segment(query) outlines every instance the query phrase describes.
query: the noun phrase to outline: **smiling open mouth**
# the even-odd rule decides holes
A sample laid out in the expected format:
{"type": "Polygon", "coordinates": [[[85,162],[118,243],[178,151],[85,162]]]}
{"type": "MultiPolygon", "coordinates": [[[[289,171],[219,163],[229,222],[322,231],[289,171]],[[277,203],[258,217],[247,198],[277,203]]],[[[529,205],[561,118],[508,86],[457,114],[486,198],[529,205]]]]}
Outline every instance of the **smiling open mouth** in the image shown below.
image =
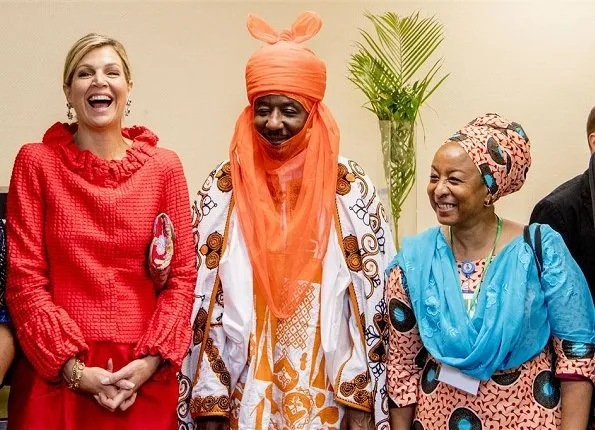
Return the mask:
{"type": "Polygon", "coordinates": [[[279,144],[284,142],[288,139],[284,137],[267,137],[267,140],[272,143],[275,144],[279,144]]]}
{"type": "Polygon", "coordinates": [[[94,96],[89,97],[88,102],[91,107],[95,109],[107,108],[111,105],[113,100],[110,96],[104,95],[94,95],[94,96]]]}
{"type": "Polygon", "coordinates": [[[290,136],[275,134],[263,134],[263,138],[264,137],[272,144],[277,145],[281,144],[290,138],[288,137],[290,136]]]}

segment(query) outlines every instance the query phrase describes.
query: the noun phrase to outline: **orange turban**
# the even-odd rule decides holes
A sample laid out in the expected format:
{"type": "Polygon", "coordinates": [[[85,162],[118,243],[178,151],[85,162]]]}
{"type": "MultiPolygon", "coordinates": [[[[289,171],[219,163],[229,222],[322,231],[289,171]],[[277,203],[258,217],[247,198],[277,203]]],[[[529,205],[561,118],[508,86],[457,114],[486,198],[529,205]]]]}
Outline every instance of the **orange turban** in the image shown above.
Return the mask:
{"type": "Polygon", "coordinates": [[[252,55],[246,66],[246,82],[249,104],[238,118],[230,149],[230,159],[236,208],[254,274],[255,293],[264,299],[274,315],[279,318],[287,318],[293,314],[311,288],[312,282],[319,282],[335,209],[335,196],[338,162],[339,130],[330,112],[322,102],[326,87],[326,66],[303,43],[318,33],[322,25],[320,17],[312,12],[306,12],[299,17],[290,29],[278,32],[260,18],[250,15],[246,23],[252,36],[268,44],[252,55]],[[279,146],[273,146],[254,129],[253,122],[253,103],[255,99],[268,94],[280,94],[294,99],[301,103],[309,114],[304,129],[279,146]]]}
{"type": "Polygon", "coordinates": [[[317,58],[311,50],[300,44],[318,33],[322,25],[322,21],[318,15],[312,12],[306,12],[300,16],[289,30],[284,30],[279,33],[263,20],[249,14],[247,25],[250,32],[255,38],[268,43],[252,55],[247,63],[245,72],[247,92],[250,105],[259,96],[272,93],[277,93],[281,90],[285,93],[303,96],[319,102],[323,99],[326,87],[326,66],[324,62],[317,58]]]}

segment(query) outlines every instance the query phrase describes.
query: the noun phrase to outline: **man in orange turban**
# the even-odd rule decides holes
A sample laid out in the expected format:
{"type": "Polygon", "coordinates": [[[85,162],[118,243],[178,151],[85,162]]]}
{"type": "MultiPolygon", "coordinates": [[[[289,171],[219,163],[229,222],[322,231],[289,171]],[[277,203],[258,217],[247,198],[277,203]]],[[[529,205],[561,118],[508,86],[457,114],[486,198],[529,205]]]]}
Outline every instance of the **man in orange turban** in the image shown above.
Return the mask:
{"type": "Polygon", "coordinates": [[[183,365],[178,413],[182,428],[294,429],[346,428],[357,429],[388,428],[384,362],[388,310],[384,301],[384,270],[395,252],[385,213],[370,180],[356,163],[338,156],[339,129],[327,107],[322,102],[326,87],[326,65],[302,44],[319,32],[322,23],[318,15],[309,11],[301,15],[290,29],[279,32],[254,15],[248,18],[248,31],[266,44],[251,56],[246,67],[246,82],[249,104],[238,118],[228,160],[207,177],[194,207],[199,274],[193,317],[193,343],[183,365]]]}

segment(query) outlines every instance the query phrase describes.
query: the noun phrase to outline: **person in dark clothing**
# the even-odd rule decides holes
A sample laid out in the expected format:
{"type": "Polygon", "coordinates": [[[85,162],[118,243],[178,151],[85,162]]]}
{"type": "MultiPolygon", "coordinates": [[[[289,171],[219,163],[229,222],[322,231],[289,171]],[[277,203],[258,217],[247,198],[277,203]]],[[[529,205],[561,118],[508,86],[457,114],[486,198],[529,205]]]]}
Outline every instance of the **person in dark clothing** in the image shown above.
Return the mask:
{"type": "MultiPolygon", "coordinates": [[[[536,204],[530,218],[530,223],[548,224],[562,236],[571,254],[578,264],[585,276],[591,292],[591,296],[595,298],[595,222],[594,218],[595,206],[595,107],[593,106],[588,117],[586,127],[587,138],[591,154],[588,168],[585,172],[562,184],[536,204]]],[[[591,403],[591,416],[589,422],[589,429],[595,430],[595,396],[591,403]]]]}
{"type": "Polygon", "coordinates": [[[582,174],[562,184],[536,204],[530,218],[530,223],[536,222],[549,225],[561,235],[572,255],[582,270],[586,278],[593,297],[595,297],[595,224],[593,215],[595,204],[595,106],[589,114],[586,127],[588,141],[591,155],[588,169],[582,174]]]}

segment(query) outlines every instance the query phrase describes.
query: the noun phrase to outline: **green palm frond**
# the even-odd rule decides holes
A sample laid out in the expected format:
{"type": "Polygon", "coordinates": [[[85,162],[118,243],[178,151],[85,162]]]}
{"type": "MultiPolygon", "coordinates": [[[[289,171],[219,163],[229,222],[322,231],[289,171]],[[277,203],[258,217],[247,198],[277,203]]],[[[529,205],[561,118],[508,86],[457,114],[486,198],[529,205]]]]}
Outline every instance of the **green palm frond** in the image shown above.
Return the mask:
{"type": "Polygon", "coordinates": [[[397,228],[402,206],[415,181],[416,170],[415,149],[415,125],[420,108],[449,75],[439,76],[442,65],[442,59],[429,60],[443,41],[443,26],[433,17],[422,18],[418,12],[406,17],[400,17],[391,11],[380,15],[365,13],[366,18],[373,24],[374,34],[360,28],[361,41],[356,43],[356,52],[351,55],[349,66],[349,78],[365,95],[367,99],[365,107],[374,113],[380,120],[385,177],[387,182],[392,215],[395,220],[395,239],[398,239],[397,228]]]}
{"type": "Polygon", "coordinates": [[[366,11],[365,16],[374,26],[374,34],[360,28],[360,34],[363,40],[356,43],[357,51],[351,55],[349,66],[349,78],[366,96],[368,100],[366,107],[372,111],[381,119],[416,120],[419,108],[444,81],[448,75],[443,76],[434,83],[442,64],[441,60],[435,61],[422,77],[422,70],[443,40],[443,26],[433,17],[421,17],[419,12],[407,17],[400,17],[392,11],[377,16],[366,11]]]}

